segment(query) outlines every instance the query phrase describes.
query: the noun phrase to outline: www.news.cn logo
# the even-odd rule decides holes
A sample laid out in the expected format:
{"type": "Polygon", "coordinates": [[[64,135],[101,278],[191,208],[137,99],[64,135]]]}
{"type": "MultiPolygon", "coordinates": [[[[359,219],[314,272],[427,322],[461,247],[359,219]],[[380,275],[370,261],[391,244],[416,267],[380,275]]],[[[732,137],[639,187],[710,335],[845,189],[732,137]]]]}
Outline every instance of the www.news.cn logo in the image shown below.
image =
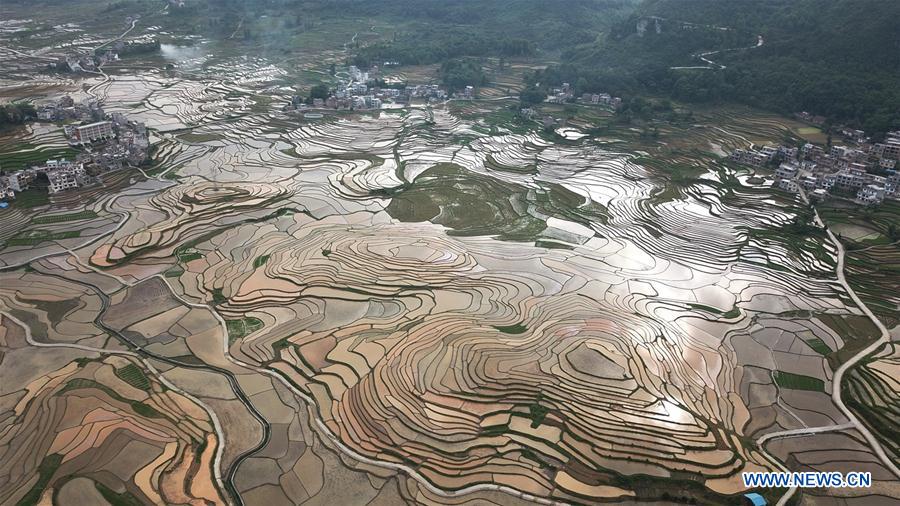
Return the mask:
{"type": "Polygon", "coordinates": [[[870,487],[872,480],[870,472],[849,472],[845,474],[840,472],[746,472],[741,475],[746,488],[772,488],[776,487],[787,488],[795,487],[802,488],[849,488],[870,487]]]}

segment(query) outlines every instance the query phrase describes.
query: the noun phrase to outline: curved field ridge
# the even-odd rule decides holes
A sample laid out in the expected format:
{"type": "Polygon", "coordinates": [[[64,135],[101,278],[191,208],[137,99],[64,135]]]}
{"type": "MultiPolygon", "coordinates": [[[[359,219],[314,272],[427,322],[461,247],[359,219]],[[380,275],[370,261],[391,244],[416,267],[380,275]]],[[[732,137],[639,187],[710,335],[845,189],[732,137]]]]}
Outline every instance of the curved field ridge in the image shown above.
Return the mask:
{"type": "Polygon", "coordinates": [[[839,285],[830,279],[835,253],[816,241],[792,245],[767,232],[791,224],[797,205],[762,197],[729,168],[692,162],[675,191],[669,191],[670,175],[632,155],[607,151],[587,141],[560,147],[534,135],[481,135],[444,111],[435,111],[427,122],[416,112],[308,125],[278,135],[264,122],[254,123],[261,133],[230,172],[215,172],[216,183],[196,181],[222,165],[197,158],[182,172],[190,179],[138,206],[134,226],[94,252],[109,265],[136,252],[175,252],[180,268],[171,276],[187,297],[212,305],[229,322],[256,321],[252,331],[233,336],[227,350],[238,360],[270,369],[311,398],[324,427],[352,454],[407,470],[436,490],[451,492],[488,484],[556,500],[581,502],[643,493],[628,484],[628,476],[697,481],[714,495],[740,492],[740,471],[779,468],[752,440],[762,431],[798,426],[797,410],[782,409],[779,403],[824,404],[823,416],[840,419],[823,391],[801,399],[789,390],[748,403],[748,390],[781,388],[774,379],[789,374],[826,376],[827,360],[803,343],[812,335],[834,350],[843,342],[818,320],[777,315],[851,314],[839,285]],[[253,173],[274,175],[278,185],[252,184],[253,173]],[[786,351],[770,351],[774,327],[786,351]],[[234,216],[251,211],[264,220],[250,223],[234,216]],[[461,146],[454,141],[463,133],[476,138],[461,146]],[[302,209],[302,213],[276,214],[283,207],[302,209]],[[170,223],[154,217],[154,213],[176,216],[170,223]]]}
{"type": "Polygon", "coordinates": [[[142,252],[174,245],[188,234],[229,216],[237,216],[260,207],[264,207],[284,198],[289,194],[289,190],[283,187],[261,183],[227,183],[201,182],[193,185],[176,186],[150,199],[148,203],[152,211],[165,214],[165,219],[145,228],[120,236],[112,244],[108,244],[97,250],[91,260],[94,265],[107,267],[123,261],[142,252]]]}
{"type": "MultiPolygon", "coordinates": [[[[830,432],[803,437],[851,449],[889,496],[894,482],[848,428],[846,415],[832,400],[836,367],[877,335],[836,276],[837,252],[822,230],[803,221],[808,209],[759,182],[758,176],[682,146],[631,151],[620,141],[588,136],[567,140],[495,121],[489,100],[367,113],[349,112],[308,123],[279,109],[289,99],[283,71],[258,58],[206,61],[204,79],[164,74],[111,76],[93,88],[108,109],[148,123],[158,138],[153,164],[139,180],[91,206],[95,216],[67,224],[33,223],[52,233],[77,223],[82,238],[1,252],[0,310],[32,332],[25,345],[16,324],[0,340],[0,366],[29,389],[16,391],[0,427],[0,450],[13,462],[0,473],[0,483],[21,483],[16,498],[36,494],[128,493],[140,502],[282,504],[327,501],[334,504],[526,504],[678,501],[730,505],[743,491],[740,472],[831,466],[827,456],[795,452],[796,439],[765,436],[823,426],[830,432]],[[84,467],[112,455],[136,456],[112,470],[84,467]],[[454,114],[464,108],[482,116],[476,122],[454,114]],[[43,370],[31,370],[32,354],[42,353],[43,370]],[[58,385],[33,383],[50,370],[58,385]],[[80,480],[63,484],[63,465],[80,480]]],[[[864,413],[897,399],[886,394],[894,357],[882,356],[846,377],[843,386],[860,398],[854,409],[864,413]]],[[[760,125],[734,125],[721,118],[721,128],[690,128],[690,135],[721,149],[742,145],[760,125]]],[[[25,217],[16,213],[0,235],[14,237],[25,217]]],[[[872,428],[887,441],[892,426],[883,420],[872,428]]]]}
{"type": "MultiPolygon", "coordinates": [[[[210,420],[205,410],[191,400],[148,379],[151,375],[130,359],[111,357],[100,361],[73,362],[32,382],[14,408],[17,422],[6,426],[0,439],[0,498],[4,503],[49,501],[77,477],[88,477],[96,483],[96,488],[124,490],[119,496],[143,502],[225,504],[215,480],[212,463],[218,442],[210,420]],[[43,441],[38,447],[29,444],[34,438],[43,441]]],[[[13,339],[16,329],[6,324],[0,330],[3,340],[13,339]]]]}

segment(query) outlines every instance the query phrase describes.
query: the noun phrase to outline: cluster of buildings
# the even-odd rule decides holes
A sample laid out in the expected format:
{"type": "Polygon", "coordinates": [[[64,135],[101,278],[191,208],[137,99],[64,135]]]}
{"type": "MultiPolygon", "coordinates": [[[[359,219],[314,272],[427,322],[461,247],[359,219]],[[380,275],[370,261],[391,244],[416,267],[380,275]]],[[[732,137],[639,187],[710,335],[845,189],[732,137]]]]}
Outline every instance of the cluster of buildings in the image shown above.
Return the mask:
{"type": "Polygon", "coordinates": [[[36,113],[38,120],[55,122],[72,121],[87,122],[96,121],[102,119],[104,115],[103,111],[98,102],[94,100],[86,100],[80,103],[76,103],[73,98],[67,95],[54,104],[49,104],[38,107],[36,113]]]}
{"type": "Polygon", "coordinates": [[[561,118],[554,118],[553,116],[549,115],[540,116],[538,112],[531,108],[520,108],[518,114],[521,119],[537,121],[546,130],[553,129],[565,123],[565,120],[561,118]]]}
{"type": "Polygon", "coordinates": [[[49,160],[38,166],[34,166],[8,174],[0,175],[0,199],[15,198],[16,193],[25,190],[39,179],[46,179],[48,192],[56,193],[94,183],[106,172],[137,166],[144,162],[149,156],[149,134],[144,124],[132,121],[120,113],[105,114],[97,103],[74,104],[70,97],[65,97],[55,105],[43,107],[39,110],[46,112],[45,119],[71,119],[73,114],[80,115],[89,110],[88,123],[64,125],[64,132],[70,144],[82,148],[73,161],[64,159],[49,160]],[[103,119],[94,122],[96,113],[103,119]]]}
{"type": "Polygon", "coordinates": [[[115,132],[111,121],[104,120],[76,126],[68,125],[64,127],[65,134],[71,145],[82,145],[91,144],[97,141],[107,140],[115,137],[115,132]]]}
{"type": "Polygon", "coordinates": [[[811,114],[805,111],[802,112],[798,112],[794,114],[794,117],[799,120],[819,126],[823,125],[827,119],[823,116],[811,114]]]}
{"type": "MultiPolygon", "coordinates": [[[[301,96],[295,95],[292,100],[284,109],[286,111],[302,109],[310,107],[317,109],[354,110],[377,110],[387,103],[408,103],[413,99],[418,99],[434,102],[446,100],[449,96],[447,92],[436,84],[419,85],[399,87],[379,86],[385,82],[370,78],[370,73],[361,70],[354,66],[350,66],[348,71],[349,79],[339,83],[335,89],[331,90],[327,98],[314,98],[309,104],[304,104],[301,96]]],[[[468,85],[464,90],[457,94],[458,98],[474,99],[474,87],[468,85]]]]}
{"type": "MultiPolygon", "coordinates": [[[[619,97],[615,97],[607,93],[584,93],[577,100],[585,104],[604,105],[617,109],[622,106],[622,99],[619,97]]],[[[552,103],[566,103],[576,101],[574,94],[574,90],[570,83],[565,82],[559,87],[551,88],[548,96],[545,102],[552,103]]]]}
{"type": "Polygon", "coordinates": [[[98,55],[87,54],[68,56],[62,56],[56,61],[48,64],[49,70],[60,72],[73,72],[77,73],[84,72],[97,72],[98,68],[109,61],[111,57],[109,51],[98,55]]]}
{"type": "Polygon", "coordinates": [[[777,157],[789,159],[796,158],[799,151],[797,148],[792,148],[784,146],[772,147],[774,146],[766,146],[758,147],[752,146],[746,149],[736,149],[730,154],[729,159],[740,164],[756,167],[762,167],[774,162],[777,157]]]}
{"type": "Polygon", "coordinates": [[[15,198],[16,193],[25,190],[42,175],[48,180],[48,193],[56,193],[88,184],[92,182],[85,169],[84,164],[63,159],[58,160],[48,160],[42,165],[20,170],[7,175],[0,176],[0,194],[5,199],[15,198]]]}
{"type": "Polygon", "coordinates": [[[159,39],[153,36],[148,35],[128,40],[118,40],[105,47],[96,49],[94,52],[62,56],[56,61],[48,64],[49,70],[60,72],[97,72],[99,68],[108,63],[118,61],[121,56],[126,56],[157,51],[161,48],[159,39]]]}
{"type": "Polygon", "coordinates": [[[869,143],[863,132],[854,130],[843,135],[864,140],[854,146],[833,146],[828,149],[807,142],[801,149],[784,146],[743,149],[735,150],[729,157],[732,161],[757,167],[778,163],[775,173],[776,186],[786,191],[796,193],[803,189],[816,198],[824,198],[833,193],[855,195],[856,202],[863,205],[878,204],[886,198],[900,198],[900,174],[897,170],[897,162],[900,158],[900,131],[889,132],[882,143],[869,143]]]}
{"type": "Polygon", "coordinates": [[[571,83],[563,83],[561,87],[551,88],[545,102],[552,103],[564,103],[574,101],[574,91],[570,84],[571,83]]]}
{"type": "Polygon", "coordinates": [[[606,105],[616,109],[620,108],[622,104],[622,99],[619,97],[614,97],[607,93],[592,94],[584,93],[581,98],[581,101],[585,103],[598,104],[606,105]]]}

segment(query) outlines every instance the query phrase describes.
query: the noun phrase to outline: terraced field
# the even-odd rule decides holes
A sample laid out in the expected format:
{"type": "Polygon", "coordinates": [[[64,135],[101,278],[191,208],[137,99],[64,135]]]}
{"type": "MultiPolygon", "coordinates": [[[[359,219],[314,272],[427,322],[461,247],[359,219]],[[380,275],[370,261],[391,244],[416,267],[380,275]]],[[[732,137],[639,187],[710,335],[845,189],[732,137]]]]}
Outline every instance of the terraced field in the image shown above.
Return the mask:
{"type": "MultiPolygon", "coordinates": [[[[153,167],[80,197],[55,197],[39,216],[15,207],[4,230],[0,282],[0,502],[31,504],[59,496],[69,503],[171,503],[498,504],[680,501],[732,505],[743,491],[742,470],[872,470],[876,488],[843,500],[856,504],[900,500],[897,478],[830,394],[843,389],[896,462],[896,355],[883,351],[834,384],[837,367],[877,339],[879,332],[837,278],[838,251],[804,205],[751,180],[757,175],[722,163],[715,154],[759,136],[788,136],[791,130],[772,116],[709,116],[664,142],[634,143],[613,131],[590,136],[576,123],[558,138],[509,121],[502,99],[358,114],[307,122],[279,113],[286,70],[270,59],[245,57],[201,65],[194,75],[138,70],[84,83],[108,108],[149,123],[157,141],[153,167]],[[766,435],[817,427],[829,429],[786,439],[766,435]]],[[[896,287],[896,279],[873,268],[884,244],[850,255],[848,274],[880,279],[865,300],[896,287]]],[[[896,299],[887,298],[877,314],[896,318],[896,299]]],[[[53,131],[26,134],[51,148],[53,131]]],[[[499,99],[508,83],[500,80],[488,95],[499,99]]],[[[767,490],[773,502],[785,491],[767,490]]]]}

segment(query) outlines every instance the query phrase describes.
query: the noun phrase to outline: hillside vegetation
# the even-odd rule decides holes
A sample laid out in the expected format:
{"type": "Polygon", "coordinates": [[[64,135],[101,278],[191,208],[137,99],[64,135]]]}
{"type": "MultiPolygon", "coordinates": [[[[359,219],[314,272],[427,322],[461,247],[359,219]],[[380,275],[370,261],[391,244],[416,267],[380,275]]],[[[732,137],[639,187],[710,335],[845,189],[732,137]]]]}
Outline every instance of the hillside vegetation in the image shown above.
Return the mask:
{"type": "Polygon", "coordinates": [[[835,122],[854,124],[876,134],[900,127],[900,34],[895,21],[900,18],[900,3],[877,0],[765,0],[750,2],[739,0],[646,0],[626,19],[614,25],[607,35],[593,42],[572,47],[563,54],[561,64],[535,76],[532,81],[545,83],[572,82],[585,91],[648,92],[693,102],[739,102],[784,113],[807,111],[835,122]],[[707,56],[718,64],[709,69],[671,69],[677,66],[705,66],[694,54],[718,50],[723,52],[707,56]],[[760,34],[764,40],[763,46],[755,47],[760,34]]]}

